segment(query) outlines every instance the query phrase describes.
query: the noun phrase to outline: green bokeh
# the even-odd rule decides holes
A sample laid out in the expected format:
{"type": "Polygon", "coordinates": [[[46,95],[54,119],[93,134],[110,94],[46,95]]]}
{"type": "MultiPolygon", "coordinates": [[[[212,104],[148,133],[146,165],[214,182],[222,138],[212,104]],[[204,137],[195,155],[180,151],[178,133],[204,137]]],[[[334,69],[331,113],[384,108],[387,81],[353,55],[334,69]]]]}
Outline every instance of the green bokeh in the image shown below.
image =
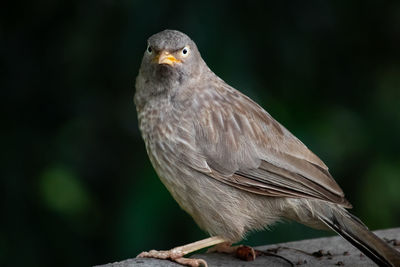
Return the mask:
{"type": "Polygon", "coordinates": [[[55,168],[57,167],[44,171],[40,180],[40,196],[47,207],[53,211],[60,213],[63,216],[71,217],[72,216],[77,216],[88,212],[91,200],[78,177],[66,169],[62,168],[55,168]]]}

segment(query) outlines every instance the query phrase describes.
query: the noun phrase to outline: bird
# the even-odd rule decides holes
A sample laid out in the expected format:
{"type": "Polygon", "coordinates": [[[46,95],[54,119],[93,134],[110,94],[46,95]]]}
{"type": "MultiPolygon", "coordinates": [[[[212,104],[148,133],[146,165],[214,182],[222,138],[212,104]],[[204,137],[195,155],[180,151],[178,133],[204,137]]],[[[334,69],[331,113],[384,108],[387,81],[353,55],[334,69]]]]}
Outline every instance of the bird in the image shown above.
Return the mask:
{"type": "Polygon", "coordinates": [[[215,246],[223,249],[243,239],[249,232],[263,229],[281,220],[293,220],[316,229],[331,229],[343,237],[380,266],[400,266],[400,253],[375,235],[358,218],[347,211],[351,206],[340,187],[331,175],[327,166],[296,137],[254,101],[219,78],[205,63],[194,41],[181,31],[166,29],[149,37],[136,80],[134,100],[138,117],[138,123],[148,156],[159,178],[182,209],[192,217],[199,227],[209,234],[209,238],[168,250],[142,252],[137,256],[172,260],[181,264],[191,266],[208,265],[203,259],[184,258],[187,254],[206,247],[215,246]]]}

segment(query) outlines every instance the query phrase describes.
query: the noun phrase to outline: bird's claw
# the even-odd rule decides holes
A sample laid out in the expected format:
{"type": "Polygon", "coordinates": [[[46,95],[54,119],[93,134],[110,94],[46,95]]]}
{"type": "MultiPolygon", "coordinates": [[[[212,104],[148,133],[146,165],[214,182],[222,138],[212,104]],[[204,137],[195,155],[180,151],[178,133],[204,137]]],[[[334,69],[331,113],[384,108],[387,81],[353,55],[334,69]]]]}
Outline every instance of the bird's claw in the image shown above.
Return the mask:
{"type": "Polygon", "coordinates": [[[256,251],[251,247],[242,245],[238,247],[237,246],[236,252],[236,256],[240,259],[246,261],[254,261],[256,257],[256,251]]]}
{"type": "Polygon", "coordinates": [[[172,249],[166,251],[160,250],[161,251],[153,250],[147,252],[143,252],[138,255],[137,254],[137,258],[154,258],[158,259],[167,260],[165,259],[171,260],[183,265],[193,267],[198,267],[202,266],[204,267],[208,267],[208,266],[205,260],[201,259],[184,258],[182,252],[172,249]]]}

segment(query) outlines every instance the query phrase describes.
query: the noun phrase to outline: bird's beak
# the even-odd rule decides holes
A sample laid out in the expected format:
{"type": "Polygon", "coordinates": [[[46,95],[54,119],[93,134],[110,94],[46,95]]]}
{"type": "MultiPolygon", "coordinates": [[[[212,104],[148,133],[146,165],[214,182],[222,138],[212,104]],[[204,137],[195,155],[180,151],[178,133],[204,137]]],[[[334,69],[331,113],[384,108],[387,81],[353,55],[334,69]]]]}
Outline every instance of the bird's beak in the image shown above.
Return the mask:
{"type": "Polygon", "coordinates": [[[167,51],[162,51],[155,57],[155,61],[159,64],[167,64],[171,66],[172,66],[176,63],[180,63],[182,61],[177,59],[167,51]]]}

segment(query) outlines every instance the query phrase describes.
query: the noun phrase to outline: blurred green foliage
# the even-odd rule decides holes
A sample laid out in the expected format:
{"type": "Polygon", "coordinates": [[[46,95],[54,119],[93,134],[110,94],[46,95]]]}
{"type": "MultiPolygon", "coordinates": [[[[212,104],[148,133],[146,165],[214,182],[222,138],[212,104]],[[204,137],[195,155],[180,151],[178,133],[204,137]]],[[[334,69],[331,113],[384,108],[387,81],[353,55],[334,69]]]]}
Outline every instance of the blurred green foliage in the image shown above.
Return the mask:
{"type": "MultiPolygon", "coordinates": [[[[1,136],[0,225],[0,266],[85,266],[121,260],[153,248],[164,249],[206,237],[187,214],[180,209],[158,179],[150,164],[138,129],[135,108],[133,104],[134,81],[149,35],[167,28],[182,30],[196,41],[204,59],[219,76],[257,101],[324,160],[354,206],[354,213],[373,229],[400,226],[400,1],[197,1],[93,1],[42,1],[10,2],[0,9],[1,136]]],[[[314,237],[329,234],[292,223],[272,225],[272,230],[251,234],[245,244],[255,245],[314,237]]]]}
{"type": "Polygon", "coordinates": [[[42,175],[41,180],[39,183],[40,189],[38,193],[43,199],[44,204],[51,210],[67,216],[80,216],[80,215],[88,212],[89,208],[89,203],[91,199],[85,189],[80,179],[70,172],[70,170],[58,167],[54,167],[47,170],[42,175]]]}

